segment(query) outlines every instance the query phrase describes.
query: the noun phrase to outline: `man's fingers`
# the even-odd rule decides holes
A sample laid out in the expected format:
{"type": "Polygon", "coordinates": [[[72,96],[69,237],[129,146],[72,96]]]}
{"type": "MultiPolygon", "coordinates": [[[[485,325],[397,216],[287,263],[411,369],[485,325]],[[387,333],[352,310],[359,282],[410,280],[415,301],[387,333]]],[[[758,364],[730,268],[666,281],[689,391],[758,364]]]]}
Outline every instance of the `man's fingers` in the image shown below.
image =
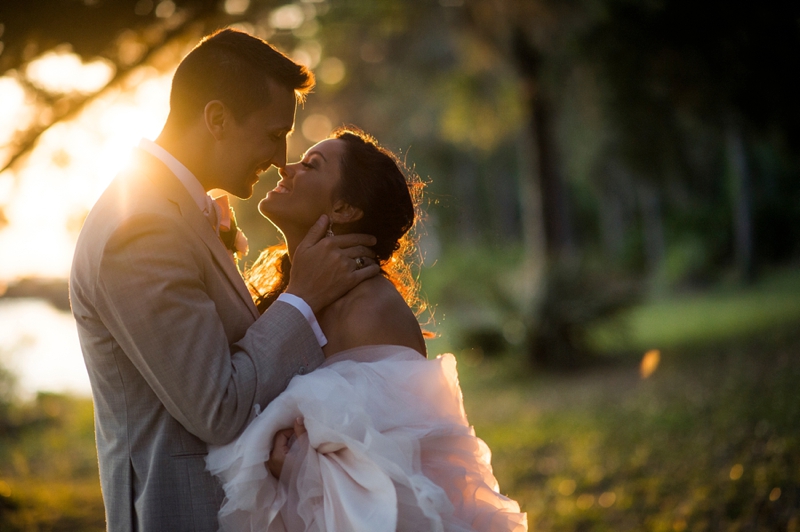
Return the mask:
{"type": "Polygon", "coordinates": [[[367,247],[363,246],[355,246],[353,247],[344,248],[340,251],[347,257],[354,259],[361,257],[372,261],[375,257],[374,251],[367,247]]]}
{"type": "Polygon", "coordinates": [[[331,242],[336,246],[340,248],[347,248],[357,246],[362,246],[367,247],[375,245],[377,241],[375,237],[372,235],[353,233],[354,234],[337,235],[330,238],[331,242]]]}
{"type": "Polygon", "coordinates": [[[380,267],[376,264],[372,264],[360,269],[355,270],[351,275],[351,279],[355,281],[355,285],[365,280],[375,276],[380,273],[380,267]]]}

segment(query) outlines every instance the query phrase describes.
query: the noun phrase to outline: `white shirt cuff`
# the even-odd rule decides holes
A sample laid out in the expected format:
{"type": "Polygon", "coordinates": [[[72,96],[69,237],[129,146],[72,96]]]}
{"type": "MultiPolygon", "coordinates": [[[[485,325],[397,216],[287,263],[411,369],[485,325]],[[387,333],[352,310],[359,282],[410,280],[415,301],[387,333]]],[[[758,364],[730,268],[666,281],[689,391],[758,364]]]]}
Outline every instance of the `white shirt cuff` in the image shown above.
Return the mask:
{"type": "Polygon", "coordinates": [[[283,293],[278,296],[277,300],[282,301],[291,305],[301,312],[308,322],[318,341],[320,347],[324,347],[328,342],[320,327],[318,322],[310,306],[301,298],[292,294],[283,293]]]}

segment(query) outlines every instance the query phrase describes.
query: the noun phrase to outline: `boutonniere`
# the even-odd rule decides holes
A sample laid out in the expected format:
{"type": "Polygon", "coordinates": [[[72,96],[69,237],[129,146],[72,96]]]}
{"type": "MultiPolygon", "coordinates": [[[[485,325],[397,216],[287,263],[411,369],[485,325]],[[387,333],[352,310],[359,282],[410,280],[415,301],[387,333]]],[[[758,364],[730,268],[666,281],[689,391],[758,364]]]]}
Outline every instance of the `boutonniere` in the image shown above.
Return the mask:
{"type": "Polygon", "coordinates": [[[243,231],[237,226],[234,209],[229,204],[228,195],[224,195],[213,199],[220,208],[219,235],[223,243],[235,261],[242,259],[249,251],[248,241],[243,231]]]}

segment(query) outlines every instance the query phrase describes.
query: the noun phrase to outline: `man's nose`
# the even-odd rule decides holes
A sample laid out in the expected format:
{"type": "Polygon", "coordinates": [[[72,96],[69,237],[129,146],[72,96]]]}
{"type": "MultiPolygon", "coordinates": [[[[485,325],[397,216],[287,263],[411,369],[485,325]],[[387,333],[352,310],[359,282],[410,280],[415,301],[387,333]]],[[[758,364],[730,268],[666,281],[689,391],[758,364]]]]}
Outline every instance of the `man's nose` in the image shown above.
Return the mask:
{"type": "Polygon", "coordinates": [[[285,138],[276,148],[276,150],[271,162],[275,166],[280,169],[285,167],[287,162],[287,144],[285,138]]]}

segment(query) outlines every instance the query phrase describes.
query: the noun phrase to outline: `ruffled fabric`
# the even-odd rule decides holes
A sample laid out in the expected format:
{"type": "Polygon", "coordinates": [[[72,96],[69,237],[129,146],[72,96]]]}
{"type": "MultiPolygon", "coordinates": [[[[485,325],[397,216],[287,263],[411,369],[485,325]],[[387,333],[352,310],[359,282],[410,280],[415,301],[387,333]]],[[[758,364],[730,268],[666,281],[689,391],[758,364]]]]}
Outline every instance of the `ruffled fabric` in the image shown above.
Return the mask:
{"type": "Polygon", "coordinates": [[[415,351],[401,346],[367,346],[346,351],[329,358],[324,365],[308,375],[294,377],[285,392],[257,415],[237,440],[225,446],[211,448],[206,461],[209,471],[221,479],[227,497],[218,515],[222,530],[239,532],[330,531],[527,531],[527,520],[516,502],[500,494],[490,465],[491,451],[467,423],[453,355],[446,354],[427,361],[415,351]],[[308,432],[292,445],[279,482],[264,467],[278,430],[292,426],[296,417],[303,417],[308,432]]]}

